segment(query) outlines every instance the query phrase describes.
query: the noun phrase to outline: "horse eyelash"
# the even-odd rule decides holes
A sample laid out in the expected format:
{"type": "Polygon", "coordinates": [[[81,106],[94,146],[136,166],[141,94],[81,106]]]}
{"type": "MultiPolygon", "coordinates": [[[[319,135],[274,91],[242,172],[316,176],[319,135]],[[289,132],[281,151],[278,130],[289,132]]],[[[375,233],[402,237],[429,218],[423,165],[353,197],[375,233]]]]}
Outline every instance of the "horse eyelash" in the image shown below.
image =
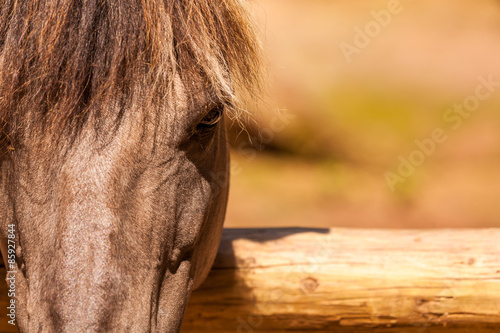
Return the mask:
{"type": "Polygon", "coordinates": [[[222,118],[224,114],[224,110],[225,108],[223,104],[218,104],[209,111],[202,120],[198,123],[197,128],[197,129],[201,130],[215,127],[222,118]]]}

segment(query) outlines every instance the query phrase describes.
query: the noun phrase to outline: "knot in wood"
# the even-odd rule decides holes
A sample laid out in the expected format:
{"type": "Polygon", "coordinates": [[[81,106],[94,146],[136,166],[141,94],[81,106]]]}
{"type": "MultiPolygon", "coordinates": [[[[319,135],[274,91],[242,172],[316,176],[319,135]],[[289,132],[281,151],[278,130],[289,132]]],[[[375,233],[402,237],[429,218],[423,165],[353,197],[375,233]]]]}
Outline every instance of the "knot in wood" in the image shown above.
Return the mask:
{"type": "Polygon", "coordinates": [[[304,292],[309,293],[311,293],[315,291],[319,286],[319,282],[315,278],[311,277],[304,278],[306,279],[301,280],[301,288],[304,292]]]}

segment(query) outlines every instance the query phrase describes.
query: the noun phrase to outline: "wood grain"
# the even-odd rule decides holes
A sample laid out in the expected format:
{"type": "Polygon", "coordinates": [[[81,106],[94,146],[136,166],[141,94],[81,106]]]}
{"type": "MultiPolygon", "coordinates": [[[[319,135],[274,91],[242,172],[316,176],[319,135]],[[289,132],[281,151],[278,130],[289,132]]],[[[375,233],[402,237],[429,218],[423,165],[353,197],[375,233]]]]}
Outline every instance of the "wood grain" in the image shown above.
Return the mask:
{"type": "Polygon", "coordinates": [[[312,332],[500,332],[500,229],[443,230],[377,230],[355,229],[230,229],[225,231],[216,262],[209,277],[202,287],[193,294],[184,323],[183,332],[276,332],[281,331],[312,332]]]}
{"type": "MultiPolygon", "coordinates": [[[[500,229],[431,230],[302,229],[296,228],[279,229],[225,229],[216,261],[207,281],[192,295],[184,322],[182,333],[199,332],[330,332],[423,333],[446,332],[463,333],[500,332],[500,229]]],[[[13,332],[2,309],[0,321],[0,332],[13,332]]],[[[0,304],[4,308],[8,302],[5,283],[2,278],[0,304]]]]}

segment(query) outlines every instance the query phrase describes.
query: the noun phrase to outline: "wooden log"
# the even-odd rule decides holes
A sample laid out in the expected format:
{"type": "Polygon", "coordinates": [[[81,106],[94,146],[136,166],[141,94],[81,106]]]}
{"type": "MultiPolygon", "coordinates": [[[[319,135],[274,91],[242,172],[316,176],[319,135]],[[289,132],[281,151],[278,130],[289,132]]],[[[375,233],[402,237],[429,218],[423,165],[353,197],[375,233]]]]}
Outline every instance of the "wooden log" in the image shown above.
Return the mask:
{"type": "Polygon", "coordinates": [[[296,229],[226,229],[215,264],[207,280],[191,297],[183,327],[182,333],[195,332],[373,332],[423,333],[442,332],[500,332],[500,229],[440,230],[296,229]]]}

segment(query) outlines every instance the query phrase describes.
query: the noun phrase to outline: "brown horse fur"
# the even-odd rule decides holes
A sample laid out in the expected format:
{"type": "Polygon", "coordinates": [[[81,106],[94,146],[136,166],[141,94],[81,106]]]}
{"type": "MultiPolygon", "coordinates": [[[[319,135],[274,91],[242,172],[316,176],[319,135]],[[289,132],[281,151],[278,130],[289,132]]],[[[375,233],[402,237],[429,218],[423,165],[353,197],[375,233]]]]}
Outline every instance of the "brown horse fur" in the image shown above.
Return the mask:
{"type": "Polygon", "coordinates": [[[5,261],[8,224],[16,225],[16,319],[21,332],[178,332],[185,306],[192,289],[204,279],[214,258],[220,237],[227,199],[228,181],[228,155],[223,117],[219,122],[221,110],[229,111],[237,104],[237,91],[252,91],[259,80],[259,47],[242,5],[236,0],[4,0],[0,4],[0,164],[0,225],[2,252],[5,261]]]}

